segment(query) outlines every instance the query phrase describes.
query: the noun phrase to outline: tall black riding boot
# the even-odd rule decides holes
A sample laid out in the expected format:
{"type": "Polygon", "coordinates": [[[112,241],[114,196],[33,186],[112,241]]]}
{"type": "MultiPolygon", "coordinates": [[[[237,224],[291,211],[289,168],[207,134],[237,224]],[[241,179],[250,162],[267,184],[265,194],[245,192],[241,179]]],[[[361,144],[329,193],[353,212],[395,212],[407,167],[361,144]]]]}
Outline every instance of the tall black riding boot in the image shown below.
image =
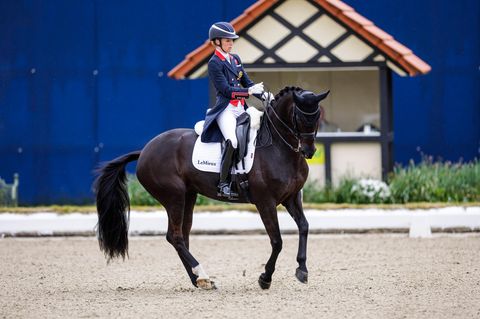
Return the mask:
{"type": "Polygon", "coordinates": [[[234,155],[235,149],[232,144],[230,140],[227,140],[222,154],[222,158],[220,172],[220,180],[218,186],[218,191],[217,195],[220,197],[223,197],[231,199],[237,199],[239,194],[232,192],[230,183],[229,178],[234,159],[234,155]]]}

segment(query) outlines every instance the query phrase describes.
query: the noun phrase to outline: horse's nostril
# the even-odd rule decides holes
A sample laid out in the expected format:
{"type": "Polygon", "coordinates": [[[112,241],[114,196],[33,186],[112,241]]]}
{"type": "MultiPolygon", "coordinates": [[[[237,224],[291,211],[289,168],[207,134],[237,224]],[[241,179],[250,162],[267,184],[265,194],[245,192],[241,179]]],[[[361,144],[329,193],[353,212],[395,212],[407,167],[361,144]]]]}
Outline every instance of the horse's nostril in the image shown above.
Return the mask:
{"type": "Polygon", "coordinates": [[[301,152],[304,158],[311,159],[313,156],[314,152],[307,151],[303,150],[301,150],[301,152]]]}

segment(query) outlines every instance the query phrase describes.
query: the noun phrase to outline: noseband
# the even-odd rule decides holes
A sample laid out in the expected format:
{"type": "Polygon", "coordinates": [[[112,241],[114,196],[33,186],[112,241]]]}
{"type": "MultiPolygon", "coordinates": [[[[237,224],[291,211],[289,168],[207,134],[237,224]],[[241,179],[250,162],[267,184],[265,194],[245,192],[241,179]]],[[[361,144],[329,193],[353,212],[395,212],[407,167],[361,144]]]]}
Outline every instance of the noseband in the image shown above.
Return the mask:
{"type": "MultiPolygon", "coordinates": [[[[294,108],[292,116],[293,129],[282,120],[268,101],[264,105],[265,109],[265,113],[270,123],[281,139],[291,150],[297,153],[300,152],[301,144],[301,140],[304,138],[310,137],[314,138],[316,136],[317,130],[307,133],[299,132],[297,126],[297,112],[298,112],[306,116],[311,116],[319,114],[320,110],[320,107],[317,107],[316,111],[312,112],[306,112],[302,110],[293,101],[294,108]],[[293,137],[297,143],[296,147],[292,146],[282,135],[278,130],[269,115],[268,110],[270,108],[275,116],[278,120],[283,126],[293,137]]],[[[318,116],[315,116],[315,122],[318,118],[318,116]]]]}

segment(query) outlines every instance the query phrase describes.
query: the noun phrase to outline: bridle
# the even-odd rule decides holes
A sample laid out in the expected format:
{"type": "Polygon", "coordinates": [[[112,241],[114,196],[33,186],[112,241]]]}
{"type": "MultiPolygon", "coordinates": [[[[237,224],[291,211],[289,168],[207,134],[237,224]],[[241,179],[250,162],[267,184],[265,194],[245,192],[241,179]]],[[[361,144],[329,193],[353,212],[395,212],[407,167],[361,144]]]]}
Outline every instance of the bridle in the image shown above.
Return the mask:
{"type": "Polygon", "coordinates": [[[293,151],[297,153],[300,152],[302,139],[310,137],[314,138],[317,133],[317,128],[312,132],[305,133],[303,132],[299,132],[297,126],[297,112],[298,112],[306,116],[312,116],[317,115],[314,120],[317,121],[320,114],[320,109],[319,105],[314,112],[306,112],[300,109],[293,100],[294,109],[292,113],[292,117],[293,129],[282,120],[277,113],[274,108],[268,101],[268,99],[266,99],[263,104],[264,104],[265,113],[271,125],[274,129],[282,141],[293,151]],[[286,140],[278,130],[271,118],[269,114],[268,109],[272,109],[271,110],[277,119],[283,126],[287,131],[287,132],[291,134],[295,140],[297,144],[296,148],[286,140]]]}

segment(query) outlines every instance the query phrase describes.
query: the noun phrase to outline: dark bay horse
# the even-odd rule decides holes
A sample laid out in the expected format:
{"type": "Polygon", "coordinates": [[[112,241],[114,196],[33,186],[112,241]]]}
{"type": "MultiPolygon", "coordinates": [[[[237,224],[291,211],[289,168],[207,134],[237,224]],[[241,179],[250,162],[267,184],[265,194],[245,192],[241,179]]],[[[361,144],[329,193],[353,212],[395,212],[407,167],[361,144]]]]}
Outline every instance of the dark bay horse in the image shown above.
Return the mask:
{"type": "MultiPolygon", "coordinates": [[[[125,165],[131,161],[138,160],[136,172],[139,181],[149,193],[163,205],[167,212],[169,221],[166,239],[176,250],[194,286],[209,289],[214,287],[204,269],[189,251],[189,235],[192,225],[194,204],[198,193],[214,199],[222,200],[217,195],[218,174],[198,171],[192,164],[192,150],[198,135],[191,129],[175,129],[163,133],[154,138],[140,151],[135,151],[117,158],[107,163],[99,169],[95,184],[96,202],[99,220],[97,233],[100,247],[108,259],[128,255],[129,200],[126,184],[125,165]]],[[[297,258],[299,266],[296,271],[296,276],[300,282],[306,283],[308,278],[306,259],[308,224],[303,211],[300,192],[307,178],[308,168],[305,158],[311,158],[316,150],[314,144],[316,132],[319,124],[321,110],[318,103],[328,95],[329,91],[317,95],[309,91],[293,87],[286,87],[277,94],[272,104],[266,106],[262,126],[271,132],[271,144],[265,147],[257,148],[253,166],[248,175],[250,190],[250,200],[257,208],[271,242],[272,251],[258,282],[263,290],[270,287],[277,258],[282,248],[282,240],[277,217],[277,205],[284,205],[298,226],[299,232],[299,244],[297,258]]],[[[239,201],[248,201],[245,197],[239,201]]]]}

